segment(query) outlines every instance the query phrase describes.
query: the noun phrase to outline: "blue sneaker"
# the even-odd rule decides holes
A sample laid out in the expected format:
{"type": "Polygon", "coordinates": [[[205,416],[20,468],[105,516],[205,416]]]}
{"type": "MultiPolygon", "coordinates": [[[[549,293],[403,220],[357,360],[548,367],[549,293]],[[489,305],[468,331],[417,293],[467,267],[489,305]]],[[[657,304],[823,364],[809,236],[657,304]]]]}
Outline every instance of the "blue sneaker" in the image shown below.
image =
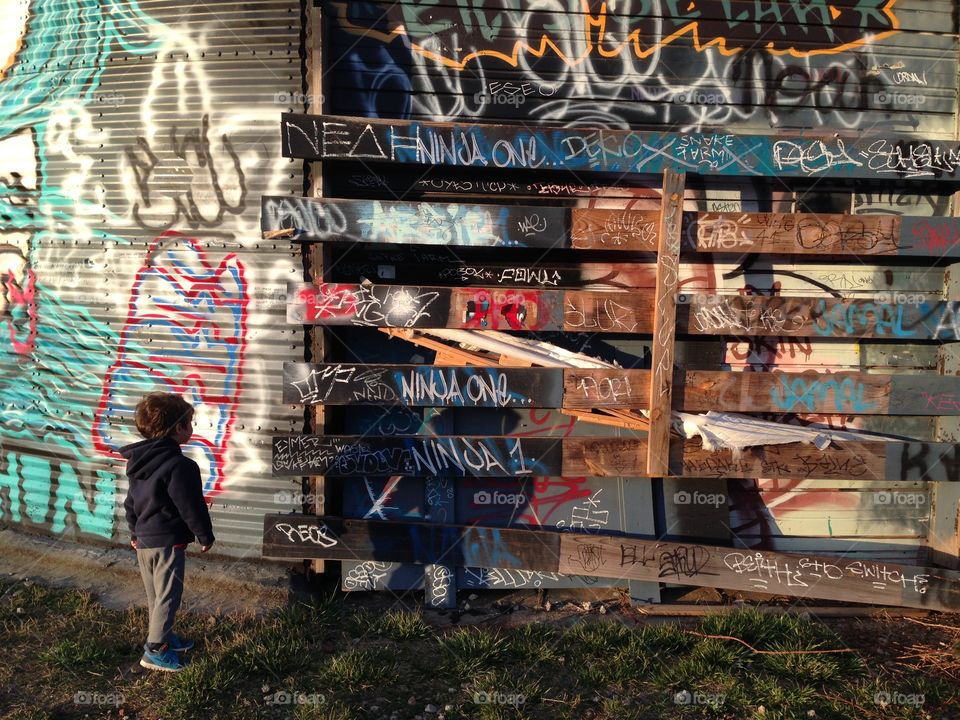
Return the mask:
{"type": "Polygon", "coordinates": [[[194,648],[194,641],[184,638],[183,638],[172,632],[167,636],[167,644],[169,649],[175,652],[184,652],[194,648]]]}
{"type": "Polygon", "coordinates": [[[177,654],[166,645],[156,651],[146,650],[140,661],[140,665],[148,669],[170,672],[178,672],[184,669],[185,665],[177,654]]]}

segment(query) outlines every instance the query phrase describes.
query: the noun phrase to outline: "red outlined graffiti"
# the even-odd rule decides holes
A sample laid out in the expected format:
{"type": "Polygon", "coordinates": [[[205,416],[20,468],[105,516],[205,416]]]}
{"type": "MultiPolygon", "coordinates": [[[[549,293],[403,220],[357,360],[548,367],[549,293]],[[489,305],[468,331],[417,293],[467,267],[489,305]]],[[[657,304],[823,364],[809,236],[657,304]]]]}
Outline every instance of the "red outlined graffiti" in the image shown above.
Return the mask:
{"type": "Polygon", "coordinates": [[[227,449],[240,398],[245,347],[248,295],[243,263],[231,252],[214,265],[198,241],[171,230],[157,237],[149,246],[143,266],[138,270],[132,287],[116,360],[107,372],[94,423],[94,443],[99,452],[115,457],[120,446],[137,438],[132,433],[132,411],[140,396],[149,391],[160,390],[184,394],[196,409],[194,434],[184,452],[199,462],[207,501],[223,490],[227,449]]]}

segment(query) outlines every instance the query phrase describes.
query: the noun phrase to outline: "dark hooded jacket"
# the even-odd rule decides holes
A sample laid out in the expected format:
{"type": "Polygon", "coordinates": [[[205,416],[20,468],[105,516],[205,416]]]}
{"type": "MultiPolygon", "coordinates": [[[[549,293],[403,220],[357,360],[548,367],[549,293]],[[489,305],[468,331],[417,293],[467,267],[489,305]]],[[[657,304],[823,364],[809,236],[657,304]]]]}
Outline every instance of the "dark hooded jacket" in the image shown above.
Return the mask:
{"type": "Polygon", "coordinates": [[[199,467],[195,462],[182,454],[179,444],[170,437],[144,440],[121,448],[119,453],[127,459],[127,472],[129,487],[124,504],[127,521],[132,536],[142,548],[168,547],[191,542],[196,538],[202,545],[209,546],[214,540],[211,521],[204,497],[199,467]]]}

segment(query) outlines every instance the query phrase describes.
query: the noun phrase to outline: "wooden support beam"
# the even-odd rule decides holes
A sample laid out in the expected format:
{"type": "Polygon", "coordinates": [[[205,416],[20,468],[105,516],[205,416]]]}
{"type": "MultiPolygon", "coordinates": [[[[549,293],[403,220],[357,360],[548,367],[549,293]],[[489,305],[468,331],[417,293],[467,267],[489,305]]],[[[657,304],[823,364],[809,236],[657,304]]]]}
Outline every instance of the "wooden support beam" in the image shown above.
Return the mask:
{"type": "MultiPolygon", "coordinates": [[[[646,439],[623,437],[572,437],[560,438],[487,436],[399,436],[381,437],[293,435],[273,437],[273,475],[278,476],[327,475],[342,477],[385,476],[517,477],[548,476],[648,477],[646,439]]],[[[674,444],[668,474],[672,477],[819,479],[892,480],[946,482],[960,482],[960,445],[943,443],[851,441],[835,442],[823,451],[802,442],[746,448],[736,456],[730,450],[708,451],[696,439],[674,444]]]]}
{"type": "Polygon", "coordinates": [[[674,370],[677,293],[678,289],[680,238],[684,193],[684,175],[671,171],[665,171],[663,181],[661,217],[659,223],[659,239],[654,306],[653,337],[649,395],[650,407],[647,455],[647,470],[652,476],[668,474],[670,439],[672,420],[671,400],[674,370]]]}
{"type": "MultiPolygon", "coordinates": [[[[312,112],[322,112],[323,87],[322,46],[322,9],[316,5],[307,9],[307,56],[309,103],[312,112]]],[[[308,253],[310,277],[314,283],[322,283],[331,251],[328,246],[311,246],[308,253]]],[[[325,479],[321,476],[313,476],[308,479],[314,514],[321,515],[327,512],[325,479]]],[[[321,327],[313,327],[308,334],[311,345],[311,358],[321,362],[326,358],[325,330],[321,327]]],[[[321,198],[323,194],[322,162],[311,162],[309,166],[309,190],[312,198],[321,198]]],[[[312,417],[314,432],[323,433],[325,426],[325,410],[322,404],[313,408],[312,417]]],[[[326,570],[322,559],[313,559],[312,570],[319,575],[326,570]]]]}
{"type": "Polygon", "coordinates": [[[931,568],[897,565],[890,563],[732,548],[706,544],[665,542],[636,536],[617,536],[541,530],[355,520],[332,517],[317,518],[303,515],[267,515],[264,520],[263,556],[269,558],[320,558],[350,560],[368,560],[467,567],[500,567],[698,586],[771,593],[777,595],[954,611],[960,609],[960,573],[931,568]]]}
{"type": "Polygon", "coordinates": [[[905,182],[930,181],[941,183],[956,182],[960,168],[960,143],[900,136],[848,136],[743,135],[732,133],[682,133],[573,127],[531,127],[528,123],[509,125],[383,119],[283,113],[280,124],[283,156],[300,158],[455,167],[492,167],[534,171],[576,171],[577,175],[597,173],[633,173],[657,176],[666,170],[707,175],[815,178],[864,178],[905,182]]]}
{"type": "MultiPolygon", "coordinates": [[[[378,327],[614,333],[652,333],[655,296],[647,290],[631,292],[612,291],[461,288],[366,284],[322,283],[318,285],[295,284],[288,291],[287,320],[293,324],[348,325],[378,327]]],[[[960,301],[926,301],[907,295],[874,300],[813,297],[698,294],[689,296],[677,310],[677,332],[693,335],[763,336],[860,339],[883,338],[905,341],[935,340],[953,341],[960,337],[960,301]]]]}

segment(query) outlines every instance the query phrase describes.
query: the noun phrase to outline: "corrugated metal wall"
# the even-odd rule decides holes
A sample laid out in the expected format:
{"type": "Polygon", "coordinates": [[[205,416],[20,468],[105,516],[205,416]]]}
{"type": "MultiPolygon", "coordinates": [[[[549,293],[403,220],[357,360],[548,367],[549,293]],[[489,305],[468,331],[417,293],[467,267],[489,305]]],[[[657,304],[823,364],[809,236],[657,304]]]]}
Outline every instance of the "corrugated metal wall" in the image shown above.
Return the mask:
{"type": "Polygon", "coordinates": [[[270,435],[302,428],[303,410],[278,403],[282,360],[303,358],[302,332],[284,323],[285,282],[301,276],[302,262],[292,246],[259,240],[259,196],[303,193],[302,164],[279,156],[278,113],[301,107],[301,7],[297,0],[257,0],[245,3],[70,0],[8,0],[0,5],[0,279],[0,521],[89,541],[126,542],[121,502],[127,486],[116,448],[136,438],[130,415],[137,398],[148,389],[184,391],[197,406],[196,433],[187,451],[200,464],[222,553],[259,556],[263,512],[276,511],[275,494],[295,487],[270,476],[270,435]]]}
{"type": "MultiPolygon", "coordinates": [[[[356,2],[319,1],[327,26],[325,108],[328,113],[377,117],[602,127],[663,128],[769,134],[788,131],[905,133],[924,138],[954,138],[957,131],[957,4],[946,0],[840,0],[831,3],[626,0],[476,3],[465,0],[356,2]]],[[[655,519],[649,507],[626,506],[612,482],[599,507],[613,521],[676,535],[724,537],[749,547],[854,554],[923,563],[932,491],[923,484],[764,480],[729,483],[723,518],[669,502],[677,488],[717,489],[716,481],[668,481],[648,492],[658,501],[655,519]],[[910,504],[884,503],[888,497],[909,497],[910,504]]],[[[324,193],[331,196],[508,203],[513,200],[593,207],[658,208],[657,190],[628,186],[637,179],[623,178],[615,188],[588,177],[547,178],[521,172],[329,164],[324,193]]],[[[736,262],[705,257],[684,266],[680,281],[689,289],[852,297],[888,292],[944,294],[944,269],[900,263],[829,264],[765,255],[736,262]]],[[[678,343],[679,360],[689,367],[936,372],[939,358],[934,346],[872,342],[816,343],[764,337],[748,343],[678,343]]],[[[793,193],[771,183],[690,180],[687,193],[687,210],[880,213],[950,215],[950,196],[911,193],[887,187],[837,185],[821,179],[793,193]]],[[[429,486],[393,497],[389,513],[382,487],[347,495],[346,515],[406,517],[429,513],[429,486]]],[[[770,419],[801,423],[820,422],[935,439],[934,418],[862,418],[789,414],[770,419]]],[[[380,562],[345,567],[345,588],[407,587],[421,576],[380,562]]],[[[354,257],[357,267],[376,267],[381,279],[391,277],[390,262],[404,262],[400,248],[354,257]]],[[[569,524],[584,500],[574,494],[544,524],[569,524]]],[[[488,426],[460,410],[459,431],[471,435],[488,426]]],[[[414,262],[457,263],[447,252],[417,253],[414,262]]],[[[498,249],[469,262],[512,262],[498,249]]],[[[643,356],[643,349],[614,340],[608,343],[627,355],[643,356]]],[[[458,519],[469,521],[471,508],[457,491],[458,519]]],[[[343,264],[334,279],[357,282],[359,275],[343,264]]],[[[553,581],[532,576],[520,584],[530,586],[553,581]]],[[[364,355],[383,361],[386,356],[368,346],[364,355]]],[[[361,431],[362,419],[354,415],[351,429],[361,431]]],[[[402,431],[415,432],[418,425],[407,420],[402,431]]]]}

